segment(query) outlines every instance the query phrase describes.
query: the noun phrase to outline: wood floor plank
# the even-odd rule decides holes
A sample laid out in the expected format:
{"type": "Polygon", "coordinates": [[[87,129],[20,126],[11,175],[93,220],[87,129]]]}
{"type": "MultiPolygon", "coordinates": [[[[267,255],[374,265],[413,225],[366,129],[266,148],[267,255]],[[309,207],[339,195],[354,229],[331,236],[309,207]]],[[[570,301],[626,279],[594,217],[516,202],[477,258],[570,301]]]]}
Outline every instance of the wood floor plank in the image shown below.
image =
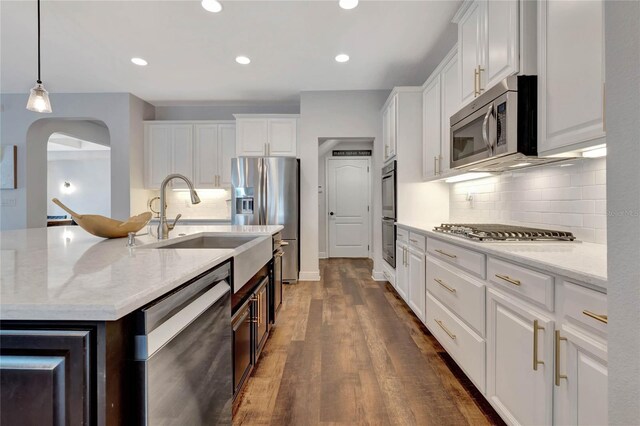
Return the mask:
{"type": "Polygon", "coordinates": [[[332,259],[320,261],[322,279],[318,282],[302,282],[284,287],[283,305],[278,320],[242,395],[237,398],[233,425],[470,425],[504,424],[498,416],[421,322],[404,303],[389,284],[374,281],[371,277],[371,261],[367,259],[332,259]]]}

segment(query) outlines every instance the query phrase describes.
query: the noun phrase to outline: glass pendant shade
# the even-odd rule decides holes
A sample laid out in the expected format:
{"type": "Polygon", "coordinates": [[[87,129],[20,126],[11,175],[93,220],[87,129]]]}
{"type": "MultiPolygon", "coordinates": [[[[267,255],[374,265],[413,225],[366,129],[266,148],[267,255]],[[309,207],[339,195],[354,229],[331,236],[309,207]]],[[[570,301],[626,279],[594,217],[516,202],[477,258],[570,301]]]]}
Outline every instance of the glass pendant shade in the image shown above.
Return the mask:
{"type": "Polygon", "coordinates": [[[52,111],[51,105],[47,91],[41,83],[37,83],[30,91],[30,95],[27,104],[27,108],[28,110],[40,113],[51,113],[52,111]]]}

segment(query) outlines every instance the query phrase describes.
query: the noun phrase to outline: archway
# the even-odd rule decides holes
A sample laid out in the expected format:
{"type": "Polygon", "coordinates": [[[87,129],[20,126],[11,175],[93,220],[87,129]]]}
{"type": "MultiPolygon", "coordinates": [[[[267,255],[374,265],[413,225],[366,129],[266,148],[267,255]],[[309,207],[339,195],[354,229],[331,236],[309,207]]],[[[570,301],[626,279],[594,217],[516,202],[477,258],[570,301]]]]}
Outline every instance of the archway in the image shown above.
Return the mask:
{"type": "MultiPolygon", "coordinates": [[[[33,122],[27,132],[27,142],[26,147],[28,164],[35,167],[30,168],[26,183],[29,190],[29,196],[27,200],[27,223],[29,227],[40,226],[46,226],[48,206],[50,202],[48,198],[47,181],[48,168],[47,164],[48,154],[47,147],[50,137],[54,134],[66,135],[79,140],[90,141],[99,145],[110,147],[111,143],[109,130],[104,122],[91,118],[75,118],[71,119],[61,118],[45,118],[33,122]]],[[[111,198],[111,193],[104,196],[111,198]]]]}

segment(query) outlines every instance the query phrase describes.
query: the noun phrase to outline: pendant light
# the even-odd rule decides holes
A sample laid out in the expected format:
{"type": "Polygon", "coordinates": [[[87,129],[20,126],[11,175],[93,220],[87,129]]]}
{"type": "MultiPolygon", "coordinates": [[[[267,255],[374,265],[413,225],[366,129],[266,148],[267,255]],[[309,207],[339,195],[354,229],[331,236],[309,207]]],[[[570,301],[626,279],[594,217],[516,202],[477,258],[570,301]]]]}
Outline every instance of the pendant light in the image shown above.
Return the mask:
{"type": "Polygon", "coordinates": [[[51,113],[52,111],[50,102],[47,90],[44,87],[41,80],[40,37],[40,0],[37,0],[37,34],[38,42],[37,46],[38,54],[38,78],[35,86],[30,91],[30,95],[26,107],[28,110],[40,113],[51,113]]]}

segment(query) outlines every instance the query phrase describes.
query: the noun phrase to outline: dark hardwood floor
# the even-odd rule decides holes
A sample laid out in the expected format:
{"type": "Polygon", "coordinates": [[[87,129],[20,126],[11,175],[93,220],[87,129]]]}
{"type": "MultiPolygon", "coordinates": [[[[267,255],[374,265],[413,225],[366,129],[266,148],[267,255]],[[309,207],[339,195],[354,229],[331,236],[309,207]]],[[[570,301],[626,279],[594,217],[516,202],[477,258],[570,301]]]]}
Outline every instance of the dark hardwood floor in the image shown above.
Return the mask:
{"type": "Polygon", "coordinates": [[[371,261],[367,259],[332,259],[320,262],[322,280],[318,283],[303,282],[285,287],[284,302],[278,322],[244,391],[238,398],[234,407],[234,425],[351,425],[355,424],[388,425],[474,425],[504,424],[434,338],[401,300],[389,284],[371,280],[371,261]]]}

